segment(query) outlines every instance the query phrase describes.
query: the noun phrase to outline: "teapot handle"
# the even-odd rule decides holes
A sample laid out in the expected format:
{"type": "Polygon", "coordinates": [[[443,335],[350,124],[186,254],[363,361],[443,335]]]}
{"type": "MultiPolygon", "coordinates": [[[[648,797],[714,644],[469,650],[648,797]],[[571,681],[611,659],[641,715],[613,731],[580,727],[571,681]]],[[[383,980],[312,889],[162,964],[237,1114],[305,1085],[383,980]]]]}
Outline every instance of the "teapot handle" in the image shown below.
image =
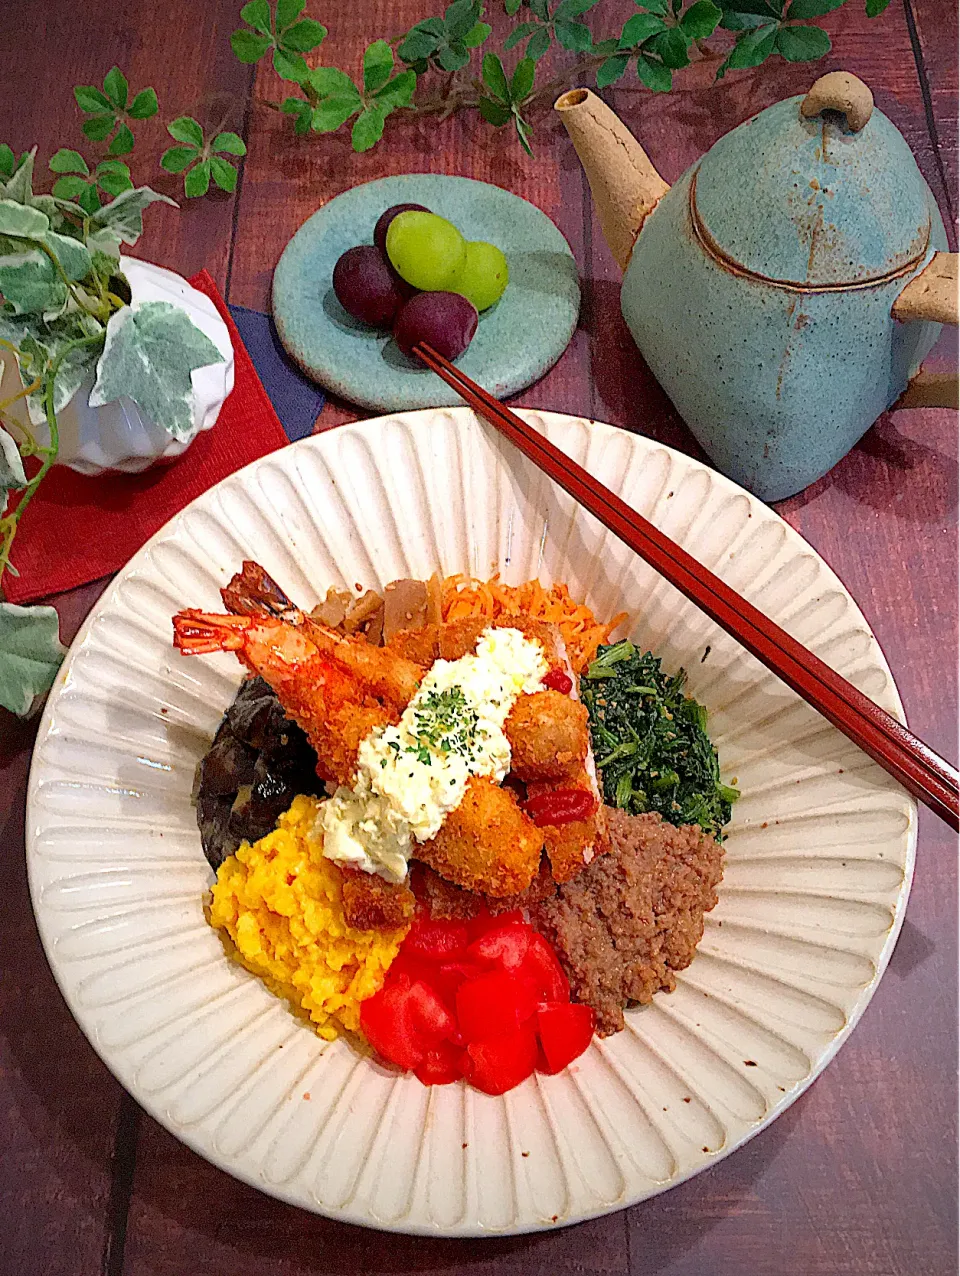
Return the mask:
{"type": "Polygon", "coordinates": [[[813,118],[827,110],[835,111],[844,115],[849,129],[855,133],[862,130],[870,118],[874,105],[872,92],[865,83],[849,72],[837,71],[826,74],[815,81],[803,100],[800,110],[804,118],[813,118]]]}
{"type": "Polygon", "coordinates": [[[923,270],[909,281],[899,294],[893,304],[891,315],[900,322],[929,321],[957,325],[960,318],[958,311],[958,253],[937,252],[923,270]]]}

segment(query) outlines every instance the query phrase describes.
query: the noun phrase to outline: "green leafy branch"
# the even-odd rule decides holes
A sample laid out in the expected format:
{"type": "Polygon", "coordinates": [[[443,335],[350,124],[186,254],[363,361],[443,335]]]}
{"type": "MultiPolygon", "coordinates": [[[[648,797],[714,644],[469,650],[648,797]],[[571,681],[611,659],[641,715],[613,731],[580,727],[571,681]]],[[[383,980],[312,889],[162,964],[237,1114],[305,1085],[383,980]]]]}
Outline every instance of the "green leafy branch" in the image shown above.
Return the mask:
{"type": "Polygon", "coordinates": [[[237,168],[222,156],[243,156],[246,152],[245,144],[238,134],[231,132],[219,132],[209,140],[205,140],[203,129],[197,120],[189,116],[182,116],[167,125],[167,130],[173,139],[181,144],[165,151],[160,160],[161,165],[167,172],[184,174],[184,191],[189,198],[206,195],[212,179],[216,186],[226,192],[233,192],[237,184],[238,174],[237,168]]]}
{"type": "Polygon", "coordinates": [[[302,84],[310,70],[303,55],[319,46],[327,34],[327,29],[317,20],[300,17],[305,6],[305,0],[278,0],[274,6],[266,0],[251,0],[240,10],[240,17],[248,26],[233,32],[230,38],[232,50],[242,63],[253,64],[271,51],[274,70],[281,78],[302,84]]]}
{"type": "Polygon", "coordinates": [[[77,104],[86,117],[82,126],[83,135],[95,141],[105,141],[109,138],[108,153],[113,156],[126,154],[133,150],[135,138],[131,125],[136,121],[141,121],[156,115],[159,109],[157,96],[154,88],[147,88],[136,93],[131,101],[128,81],[118,67],[114,65],[104,78],[102,90],[90,85],[74,87],[74,95],[77,104]]]}
{"type": "Polygon", "coordinates": [[[523,109],[531,94],[535,76],[535,61],[529,57],[520,58],[509,80],[501,59],[495,54],[489,53],[484,56],[482,66],[482,79],[488,95],[482,96],[479,101],[479,110],[484,119],[496,127],[501,127],[512,122],[521,145],[528,154],[533,154],[530,143],[531,126],[523,114],[523,109]]]}

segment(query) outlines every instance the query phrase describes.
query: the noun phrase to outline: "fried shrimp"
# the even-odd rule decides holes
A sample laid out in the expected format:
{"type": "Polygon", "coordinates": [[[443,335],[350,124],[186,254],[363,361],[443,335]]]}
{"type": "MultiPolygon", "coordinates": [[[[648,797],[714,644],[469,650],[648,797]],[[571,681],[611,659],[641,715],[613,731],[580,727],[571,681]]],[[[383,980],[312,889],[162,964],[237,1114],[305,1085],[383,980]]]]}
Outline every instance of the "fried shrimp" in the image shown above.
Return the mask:
{"type": "Polygon", "coordinates": [[[555,690],[547,690],[518,697],[506,721],[504,729],[510,744],[512,774],[524,781],[558,781],[581,769],[588,751],[588,714],[584,705],[555,690]]]}
{"type": "Polygon", "coordinates": [[[194,655],[233,650],[247,668],[263,677],[275,691],[285,712],[302,727],[318,755],[317,771],[321,778],[347,785],[354,783],[358,746],[373,728],[395,723],[400,714],[379,702],[362,679],[341,660],[331,658],[315,641],[317,626],[298,625],[266,615],[221,615],[188,608],[174,616],[174,644],[183,654],[194,655]]]}
{"type": "Polygon", "coordinates": [[[544,835],[521,810],[514,794],[486,777],[473,776],[469,781],[462,802],[447,818],[435,837],[418,845],[415,852],[417,858],[448,880],[468,890],[499,897],[518,894],[528,887],[539,869],[544,835]]]}

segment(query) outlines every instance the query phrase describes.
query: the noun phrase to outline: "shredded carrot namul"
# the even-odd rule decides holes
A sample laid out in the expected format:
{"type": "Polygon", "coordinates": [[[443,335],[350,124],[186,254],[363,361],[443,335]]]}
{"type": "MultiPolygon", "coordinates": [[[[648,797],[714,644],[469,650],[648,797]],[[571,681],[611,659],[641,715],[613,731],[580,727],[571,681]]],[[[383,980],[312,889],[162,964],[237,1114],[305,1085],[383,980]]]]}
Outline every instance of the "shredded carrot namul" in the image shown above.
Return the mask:
{"type": "Polygon", "coordinates": [[[601,623],[587,606],[572,599],[567,585],[559,583],[547,588],[535,579],[518,586],[505,585],[496,576],[486,582],[460,574],[445,578],[440,585],[440,604],[442,619],[446,622],[473,617],[495,619],[502,615],[521,614],[557,625],[565,641],[572,666],[580,674],[595,656],[599,645],[607,643],[613,630],[628,617],[623,611],[606,623],[601,623]]]}

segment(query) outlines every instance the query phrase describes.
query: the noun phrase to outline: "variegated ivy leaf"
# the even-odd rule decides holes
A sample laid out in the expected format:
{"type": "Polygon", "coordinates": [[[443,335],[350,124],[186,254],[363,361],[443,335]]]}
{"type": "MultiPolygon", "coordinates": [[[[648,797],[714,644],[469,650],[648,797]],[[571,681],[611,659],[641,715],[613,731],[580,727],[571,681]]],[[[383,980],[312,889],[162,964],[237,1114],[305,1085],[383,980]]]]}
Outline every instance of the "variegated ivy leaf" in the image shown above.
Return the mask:
{"type": "Polygon", "coordinates": [[[100,406],[125,396],[134,400],[147,417],[164,427],[178,440],[187,441],[196,433],[193,418],[191,373],[198,368],[224,361],[215,344],[192,322],[184,309],[167,302],[148,302],[135,307],[125,307],[111,316],[107,326],[105,346],[99,362],[97,379],[89,399],[90,406],[100,406]]]}
{"type": "Polygon", "coordinates": [[[112,229],[107,227],[92,232],[86,236],[86,245],[91,255],[99,253],[117,260],[119,259],[121,241],[119,235],[112,229]]]}
{"type": "Polygon", "coordinates": [[[32,183],[33,170],[37,149],[36,145],[31,151],[24,156],[14,173],[6,183],[4,189],[4,198],[29,206],[34,202],[32,183]]]}
{"type": "Polygon", "coordinates": [[[28,715],[37,698],[49,691],[65,654],[65,649],[59,641],[59,618],[54,608],[47,606],[23,607],[0,601],[0,705],[19,716],[28,715]]]}
{"type": "Polygon", "coordinates": [[[66,301],[68,294],[66,286],[59,277],[51,260],[38,249],[23,253],[0,257],[0,292],[13,309],[14,314],[42,314],[60,309],[66,301]]]}
{"type": "Polygon", "coordinates": [[[110,228],[122,242],[131,245],[136,243],[143,231],[142,212],[152,202],[163,202],[175,208],[178,206],[175,201],[146,187],[124,190],[110,202],[95,212],[90,220],[91,226],[97,229],[110,228]]]}
{"type": "Polygon", "coordinates": [[[40,241],[44,239],[50,229],[49,218],[41,211],[10,199],[0,199],[0,235],[21,239],[40,241]]]}
{"type": "Polygon", "coordinates": [[[64,273],[72,283],[85,278],[93,268],[90,252],[81,241],[71,236],[62,235],[54,232],[50,232],[42,238],[47,247],[55,254],[64,273]]]}
{"type": "Polygon", "coordinates": [[[4,510],[9,491],[22,489],[27,482],[18,446],[12,436],[5,430],[0,427],[0,514],[4,510]]]}

